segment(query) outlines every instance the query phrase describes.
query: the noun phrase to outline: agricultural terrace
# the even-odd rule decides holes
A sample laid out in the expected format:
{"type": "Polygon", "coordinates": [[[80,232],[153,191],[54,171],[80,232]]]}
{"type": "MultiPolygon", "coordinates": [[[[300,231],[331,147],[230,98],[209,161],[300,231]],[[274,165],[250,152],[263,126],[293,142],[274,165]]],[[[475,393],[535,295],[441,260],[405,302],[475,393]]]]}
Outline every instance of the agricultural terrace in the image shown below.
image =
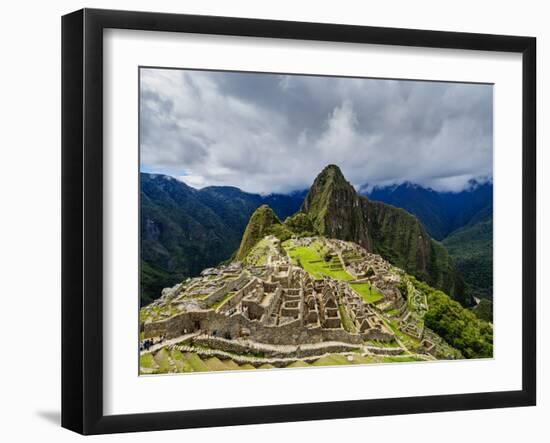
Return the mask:
{"type": "MultiPolygon", "coordinates": [[[[317,279],[327,276],[337,280],[346,281],[353,281],[355,278],[345,271],[338,255],[332,253],[321,243],[317,241],[308,246],[293,246],[292,239],[283,243],[283,246],[294,264],[300,266],[317,279]]],[[[365,303],[369,304],[374,303],[384,298],[383,294],[367,282],[361,283],[350,283],[350,286],[361,296],[365,303]]]]}
{"type": "Polygon", "coordinates": [[[320,279],[325,276],[338,280],[347,281],[355,280],[352,276],[344,270],[341,262],[338,256],[330,253],[320,242],[315,241],[310,245],[297,247],[293,246],[292,240],[283,243],[283,246],[292,260],[293,264],[300,266],[315,278],[320,279]]]}
{"type": "Polygon", "coordinates": [[[374,303],[384,298],[383,294],[374,287],[365,281],[364,283],[350,283],[350,285],[362,298],[365,303],[369,304],[374,303]]]}
{"type": "MultiPolygon", "coordinates": [[[[198,350],[194,352],[188,350],[180,351],[177,345],[169,349],[163,348],[154,354],[147,352],[140,355],[140,368],[142,375],[153,374],[192,372],[203,372],[237,370],[272,369],[273,365],[266,363],[260,358],[235,356],[240,362],[230,359],[224,359],[208,354],[208,350],[198,350]],[[244,359],[250,362],[244,363],[244,359]]],[[[309,362],[298,360],[284,364],[281,368],[289,368],[317,366],[335,366],[355,364],[384,363],[420,361],[426,360],[418,356],[408,354],[392,356],[386,355],[362,355],[358,353],[350,353],[346,355],[330,353],[321,357],[313,359],[309,362]]]]}

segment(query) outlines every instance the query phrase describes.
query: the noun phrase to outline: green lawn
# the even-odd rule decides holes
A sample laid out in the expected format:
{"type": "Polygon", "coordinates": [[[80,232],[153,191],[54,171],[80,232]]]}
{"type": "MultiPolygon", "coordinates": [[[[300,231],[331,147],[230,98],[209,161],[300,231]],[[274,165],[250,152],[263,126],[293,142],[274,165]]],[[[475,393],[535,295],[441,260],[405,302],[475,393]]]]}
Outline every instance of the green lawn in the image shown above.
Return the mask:
{"type": "Polygon", "coordinates": [[[373,303],[385,297],[377,289],[373,287],[368,283],[351,283],[350,285],[363,299],[366,304],[373,303]]]}
{"type": "Polygon", "coordinates": [[[154,369],[158,368],[158,366],[153,357],[151,353],[145,353],[140,356],[140,366],[144,368],[150,369],[154,369]]]}
{"type": "Polygon", "coordinates": [[[179,350],[175,349],[174,348],[171,352],[171,357],[173,361],[176,366],[178,372],[194,372],[194,370],[185,357],[179,350]]]}
{"type": "Polygon", "coordinates": [[[163,348],[155,354],[154,359],[159,366],[158,371],[160,373],[167,373],[173,371],[173,364],[169,353],[167,349],[163,348]]]}
{"type": "Polygon", "coordinates": [[[403,344],[410,350],[416,350],[420,345],[420,340],[411,337],[400,330],[397,323],[393,320],[387,319],[385,321],[386,325],[390,328],[403,344]]]}
{"type": "Polygon", "coordinates": [[[215,371],[219,371],[230,370],[230,368],[220,360],[216,357],[212,357],[202,361],[208,366],[209,370],[215,371]]]}
{"type": "Polygon", "coordinates": [[[315,279],[320,279],[324,276],[327,276],[337,280],[350,281],[355,279],[342,268],[340,263],[335,261],[333,257],[330,262],[325,262],[323,258],[316,248],[315,249],[315,242],[312,246],[292,248],[287,249],[288,253],[295,263],[299,264],[303,269],[312,275],[315,279]]]}
{"type": "Polygon", "coordinates": [[[194,371],[199,372],[209,371],[211,370],[196,353],[186,353],[185,355],[185,359],[186,359],[188,363],[194,371]]]}

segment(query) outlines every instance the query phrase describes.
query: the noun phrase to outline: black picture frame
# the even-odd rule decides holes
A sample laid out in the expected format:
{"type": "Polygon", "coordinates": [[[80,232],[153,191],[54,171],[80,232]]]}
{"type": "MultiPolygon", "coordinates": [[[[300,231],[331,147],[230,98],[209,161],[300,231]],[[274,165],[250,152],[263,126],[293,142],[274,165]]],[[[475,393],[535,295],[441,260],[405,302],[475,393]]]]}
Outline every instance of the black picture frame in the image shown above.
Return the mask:
{"type": "Polygon", "coordinates": [[[83,9],[64,16],[62,20],[62,426],[82,434],[94,434],[325,419],[525,406],[536,405],[536,38],[526,37],[418,30],[191,15],[83,9]],[[493,392],[299,404],[291,404],[108,416],[103,413],[103,297],[102,293],[103,241],[103,122],[103,30],[108,28],[324,41],[522,53],[523,78],[522,117],[523,198],[522,217],[522,390],[493,392]]]}

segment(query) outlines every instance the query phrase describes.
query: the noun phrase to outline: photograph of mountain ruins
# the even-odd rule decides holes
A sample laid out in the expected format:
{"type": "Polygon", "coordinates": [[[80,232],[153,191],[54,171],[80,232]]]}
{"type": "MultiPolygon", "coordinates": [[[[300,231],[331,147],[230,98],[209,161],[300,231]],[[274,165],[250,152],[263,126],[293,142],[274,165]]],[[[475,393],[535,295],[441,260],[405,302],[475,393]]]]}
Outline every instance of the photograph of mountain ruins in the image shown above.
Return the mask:
{"type": "Polygon", "coordinates": [[[140,68],[140,277],[139,358],[141,375],[414,362],[493,358],[493,85],[484,84],[153,68],[140,68]]]}

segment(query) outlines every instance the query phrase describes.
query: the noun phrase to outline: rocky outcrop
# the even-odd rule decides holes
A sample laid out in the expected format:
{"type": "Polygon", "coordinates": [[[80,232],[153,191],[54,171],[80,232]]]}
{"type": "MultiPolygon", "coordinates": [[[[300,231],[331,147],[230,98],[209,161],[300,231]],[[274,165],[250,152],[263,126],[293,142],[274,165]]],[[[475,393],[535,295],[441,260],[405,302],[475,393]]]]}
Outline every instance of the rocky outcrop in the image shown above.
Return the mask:
{"type": "Polygon", "coordinates": [[[260,240],[269,235],[273,235],[283,241],[291,236],[291,232],[285,227],[270,207],[264,204],[254,211],[250,219],[243,235],[239,249],[236,254],[235,259],[240,261],[244,259],[256,244],[260,240]]]}
{"type": "Polygon", "coordinates": [[[353,241],[371,251],[373,246],[365,214],[364,199],[356,193],[352,185],[347,182],[339,168],[335,165],[328,165],[316,178],[310,189],[300,211],[308,215],[318,233],[330,238],[335,238],[347,241],[353,241]]]}

